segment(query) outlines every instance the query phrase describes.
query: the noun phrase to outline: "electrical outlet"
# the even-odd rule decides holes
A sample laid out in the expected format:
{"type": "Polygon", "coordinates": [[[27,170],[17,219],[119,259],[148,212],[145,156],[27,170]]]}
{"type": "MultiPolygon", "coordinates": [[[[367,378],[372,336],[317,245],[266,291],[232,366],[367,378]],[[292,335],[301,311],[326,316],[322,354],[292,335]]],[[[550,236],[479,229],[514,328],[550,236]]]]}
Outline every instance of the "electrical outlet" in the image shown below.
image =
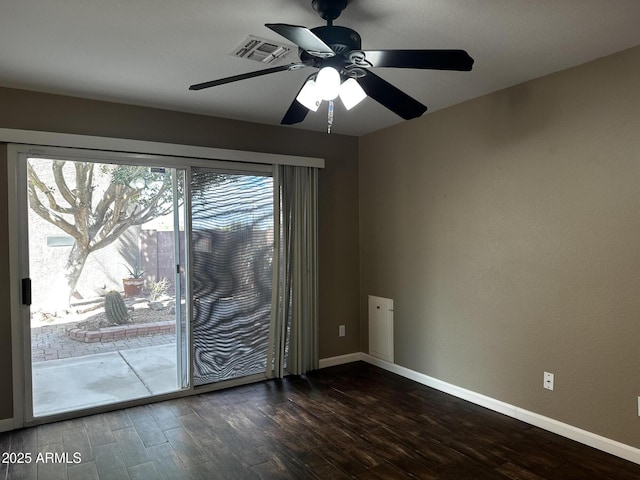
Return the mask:
{"type": "Polygon", "coordinates": [[[346,333],[345,332],[345,325],[340,325],[339,328],[339,335],[340,337],[344,337],[346,333]]]}
{"type": "Polygon", "coordinates": [[[544,378],[543,387],[546,389],[550,390],[554,390],[554,373],[544,372],[544,378]]]}

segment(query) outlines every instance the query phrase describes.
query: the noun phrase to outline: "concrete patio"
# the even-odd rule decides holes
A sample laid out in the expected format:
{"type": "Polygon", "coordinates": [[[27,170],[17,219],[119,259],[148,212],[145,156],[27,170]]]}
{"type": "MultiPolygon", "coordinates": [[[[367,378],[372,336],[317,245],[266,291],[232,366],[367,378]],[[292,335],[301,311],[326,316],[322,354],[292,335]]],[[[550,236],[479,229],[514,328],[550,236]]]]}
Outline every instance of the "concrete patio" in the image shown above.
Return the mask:
{"type": "Polygon", "coordinates": [[[177,373],[176,345],[174,343],[138,348],[117,350],[108,352],[37,362],[33,362],[33,394],[34,416],[39,417],[74,410],[124,401],[178,390],[177,373]]]}

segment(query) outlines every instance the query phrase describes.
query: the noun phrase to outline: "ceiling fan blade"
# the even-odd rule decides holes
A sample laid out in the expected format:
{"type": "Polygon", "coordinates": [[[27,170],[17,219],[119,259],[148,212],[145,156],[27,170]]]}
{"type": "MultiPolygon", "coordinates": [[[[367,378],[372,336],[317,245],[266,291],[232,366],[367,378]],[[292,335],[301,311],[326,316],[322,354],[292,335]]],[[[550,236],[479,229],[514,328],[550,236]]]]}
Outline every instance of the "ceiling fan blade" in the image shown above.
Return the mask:
{"type": "Polygon", "coordinates": [[[286,24],[265,24],[265,26],[292,42],[313,56],[322,58],[326,58],[335,56],[335,52],[323,41],[306,27],[286,24]]]}
{"type": "Polygon", "coordinates": [[[404,119],[407,120],[421,116],[428,108],[385,80],[369,71],[367,71],[366,75],[358,80],[367,95],[375,100],[404,119]]]}
{"type": "Polygon", "coordinates": [[[314,73],[307,78],[298,92],[295,97],[289,108],[285,114],[281,122],[282,125],[290,125],[302,122],[306,117],[309,111],[304,105],[297,101],[297,97],[307,81],[315,75],[314,73]]]}
{"type": "MultiPolygon", "coordinates": [[[[459,71],[471,71],[474,61],[465,50],[367,50],[362,52],[365,56],[364,62],[369,63],[374,67],[414,68],[419,69],[454,70],[459,71]]],[[[361,52],[354,52],[355,56],[361,52]]]]}
{"type": "Polygon", "coordinates": [[[221,85],[233,82],[261,76],[287,70],[292,70],[308,66],[307,63],[299,62],[301,63],[295,63],[284,65],[238,75],[192,85],[189,88],[189,90],[199,90],[221,85]]]}
{"type": "Polygon", "coordinates": [[[290,125],[302,122],[306,117],[309,111],[307,108],[294,99],[292,103],[287,111],[284,116],[281,122],[282,125],[290,125]]]}

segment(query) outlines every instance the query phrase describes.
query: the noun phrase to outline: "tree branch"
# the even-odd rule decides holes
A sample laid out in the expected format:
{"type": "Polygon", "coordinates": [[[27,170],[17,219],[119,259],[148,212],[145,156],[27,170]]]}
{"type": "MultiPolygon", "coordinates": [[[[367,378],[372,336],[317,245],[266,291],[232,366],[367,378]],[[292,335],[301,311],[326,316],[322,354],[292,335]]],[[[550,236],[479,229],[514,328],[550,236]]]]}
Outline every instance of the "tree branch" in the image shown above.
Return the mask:
{"type": "Polygon", "coordinates": [[[140,210],[138,205],[134,205],[133,210],[125,218],[121,218],[127,213],[124,210],[141,191],[137,189],[135,190],[119,185],[116,192],[113,203],[114,207],[110,218],[105,222],[103,227],[98,231],[94,237],[94,242],[90,249],[96,250],[110,244],[115,240],[129,227],[142,224],[166,213],[171,210],[172,205],[160,211],[158,209],[158,205],[168,188],[167,184],[163,184],[162,186],[144,209],[140,210]],[[120,190],[124,191],[119,195],[120,190]]]}
{"type": "Polygon", "coordinates": [[[125,222],[119,224],[114,227],[110,234],[102,238],[89,247],[91,251],[94,251],[105,247],[112,243],[116,240],[129,228],[134,225],[126,220],[125,222]]]}
{"type": "Polygon", "coordinates": [[[60,216],[53,213],[43,205],[38,197],[34,187],[30,182],[28,193],[30,206],[32,210],[42,218],[56,226],[71,236],[78,241],[81,239],[81,235],[77,230],[74,225],[68,222],[60,216]]]}
{"type": "Polygon", "coordinates": [[[40,191],[46,198],[49,204],[49,208],[55,212],[63,214],[73,214],[73,208],[66,208],[59,205],[56,200],[49,187],[38,177],[30,163],[27,163],[27,170],[29,183],[29,187],[32,191],[33,195],[38,199],[36,189],[40,191]]]}
{"type": "Polygon", "coordinates": [[[63,168],[67,161],[54,160],[52,165],[52,169],[54,176],[54,180],[59,191],[65,201],[72,207],[74,207],[76,203],[76,198],[69,189],[63,174],[63,168]]]}
{"type": "Polygon", "coordinates": [[[103,195],[98,204],[95,210],[94,217],[94,224],[98,225],[102,225],[105,219],[105,217],[110,207],[113,203],[115,199],[115,194],[116,184],[111,183],[103,195]]]}
{"type": "Polygon", "coordinates": [[[87,202],[87,191],[90,187],[87,183],[87,173],[93,169],[93,163],[89,162],[74,162],[75,169],[76,185],[75,194],[76,202],[74,206],[74,215],[76,226],[82,235],[82,245],[89,245],[91,239],[89,231],[92,205],[87,202]]]}
{"type": "Polygon", "coordinates": [[[113,193],[112,208],[106,212],[103,218],[103,223],[98,228],[92,238],[93,241],[92,250],[95,250],[95,245],[99,245],[103,244],[120,224],[124,224],[131,225],[131,218],[123,218],[124,210],[127,206],[129,197],[127,193],[128,187],[119,184],[113,185],[113,193]]]}
{"type": "Polygon", "coordinates": [[[169,203],[166,208],[162,210],[158,210],[158,205],[163,198],[168,188],[169,184],[165,182],[143,210],[138,213],[137,217],[134,221],[133,225],[140,225],[154,218],[164,215],[172,210],[174,204],[169,203]]]}

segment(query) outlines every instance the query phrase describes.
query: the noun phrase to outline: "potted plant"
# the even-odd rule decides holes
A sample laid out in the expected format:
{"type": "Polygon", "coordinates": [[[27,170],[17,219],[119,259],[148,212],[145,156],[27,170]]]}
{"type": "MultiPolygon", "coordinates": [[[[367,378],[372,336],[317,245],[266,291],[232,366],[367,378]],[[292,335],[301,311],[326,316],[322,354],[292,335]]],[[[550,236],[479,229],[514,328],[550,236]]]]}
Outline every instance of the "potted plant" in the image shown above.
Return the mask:
{"type": "Polygon", "coordinates": [[[124,265],[129,273],[129,278],[123,278],[124,296],[127,297],[134,297],[139,296],[142,292],[144,285],[144,280],[142,277],[145,272],[141,270],[139,262],[137,262],[131,267],[124,265]]]}

